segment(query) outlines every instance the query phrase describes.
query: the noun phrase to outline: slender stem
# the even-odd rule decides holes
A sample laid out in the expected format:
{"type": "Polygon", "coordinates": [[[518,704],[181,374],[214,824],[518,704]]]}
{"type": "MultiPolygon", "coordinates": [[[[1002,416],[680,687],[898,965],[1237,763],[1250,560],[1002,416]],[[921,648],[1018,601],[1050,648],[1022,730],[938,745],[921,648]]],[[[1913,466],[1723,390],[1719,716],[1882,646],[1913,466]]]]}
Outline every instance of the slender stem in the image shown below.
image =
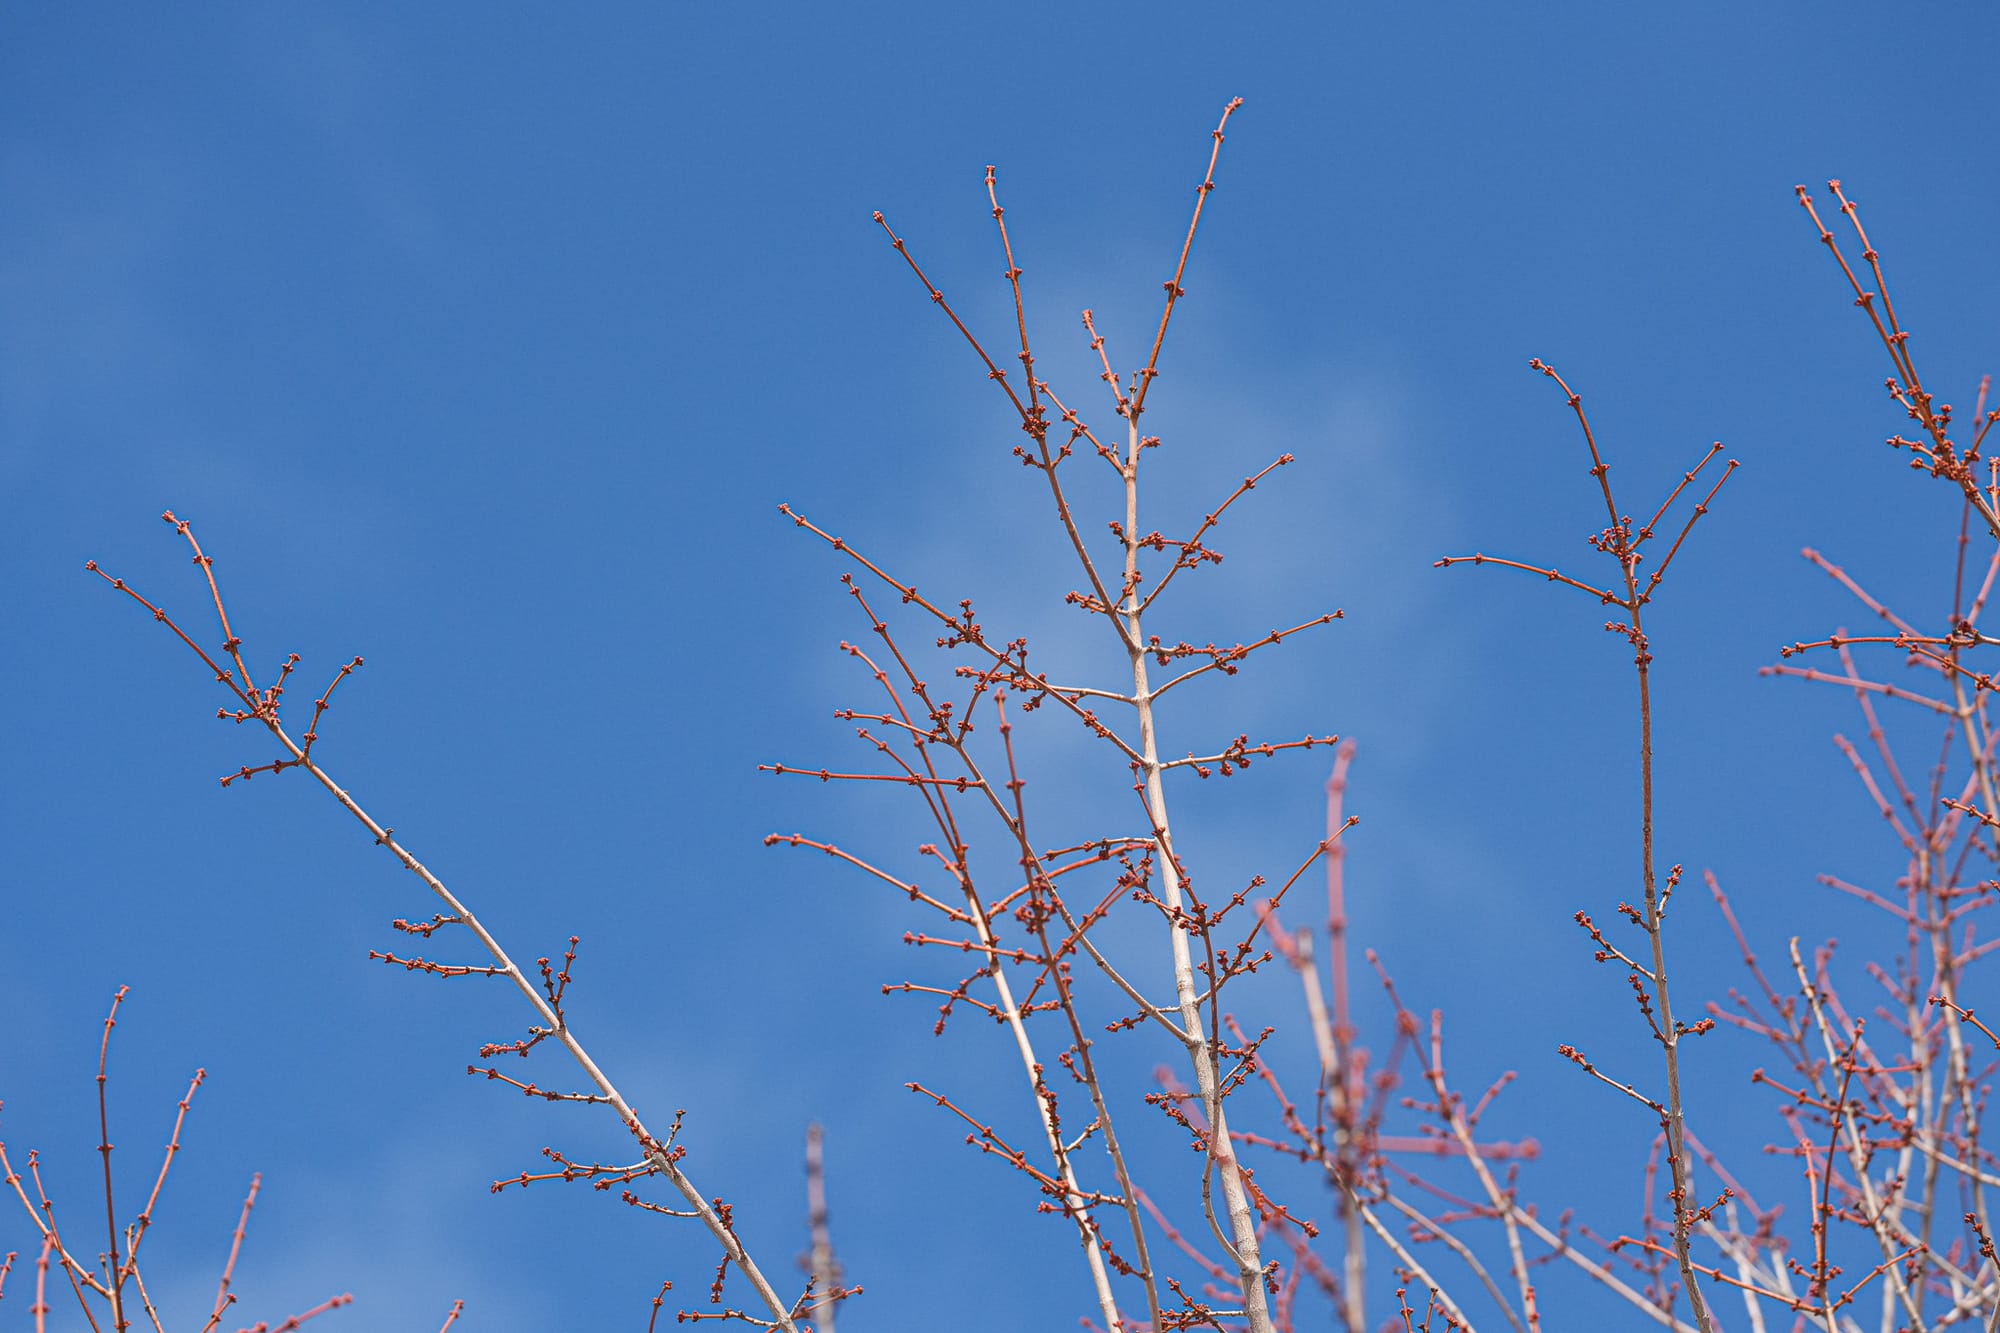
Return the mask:
{"type": "MultiPolygon", "coordinates": [[[[1347,1333],[1366,1333],[1365,1301],[1366,1257],[1362,1217],[1349,1195],[1361,1168],[1356,1128],[1361,1090],[1349,1083],[1350,1049],[1355,1034],[1351,1019],[1347,961],[1347,919],[1344,876],[1345,840],[1332,846],[1327,853],[1329,975],[1334,997],[1330,1017],[1322,994],[1316,965],[1305,972],[1308,1008],[1322,1062],[1322,1084],[1333,1102],[1335,1167],[1351,1184],[1341,1195],[1341,1211],[1344,1215],[1343,1314],[1347,1333]]],[[[1331,841],[1342,826],[1346,775],[1356,749],[1351,740],[1341,747],[1326,785],[1326,836],[1331,841]]]]}
{"type": "MultiPolygon", "coordinates": [[[[1714,1332],[1697,1279],[1690,1250],[1693,1225],[1692,1184],[1685,1142],[1685,1118],[1679,1080],[1679,1034],[1671,1008],[1664,938],[1664,906],[1657,880],[1654,843],[1653,735],[1650,690],[1651,651],[1643,628],[1642,609],[1651,588],[1643,597],[1638,578],[1639,546],[1651,532],[1650,526],[1636,535],[1615,502],[1606,464],[1580,397],[1553,368],[1536,359],[1529,363],[1561,388],[1584,436],[1609,522],[1600,548],[1615,556],[1620,566],[1625,592],[1622,607],[1630,616],[1628,637],[1634,648],[1639,690],[1642,846],[1643,927],[1650,942],[1652,965],[1648,979],[1658,1013],[1659,1035],[1664,1054],[1667,1093],[1662,1120],[1666,1136],[1674,1216],[1673,1251],[1694,1318],[1702,1333],[1714,1332]]],[[[1707,504],[1696,507],[1697,517],[1707,504]]]]}
{"type": "Polygon", "coordinates": [[[124,1312],[124,1282],[127,1275],[121,1263],[119,1249],[119,1231],[116,1220],[111,1163],[112,1146],[108,1131],[107,1070],[109,1040],[116,1023],[118,1010],[129,989],[120,986],[105,1021],[96,1081],[100,1128],[100,1151],[104,1181],[104,1199],[109,1237],[107,1269],[109,1281],[109,1298],[113,1327],[121,1333],[130,1323],[124,1312]]]}
{"type": "MultiPolygon", "coordinates": [[[[1401,1267],[1425,1285],[1430,1295],[1452,1322],[1449,1326],[1455,1333],[1475,1333],[1474,1326],[1439,1283],[1416,1257],[1383,1223],[1380,1217],[1348,1186],[1350,1202],[1368,1226],[1397,1259],[1401,1267]]],[[[1441,1234],[1441,1229],[1425,1220],[1430,1234],[1441,1234]]],[[[1389,1201],[1400,1209],[1405,1206],[1393,1198],[1389,1201]]]]}
{"type": "Polygon", "coordinates": [[[667,1178],[746,1278],[772,1316],[772,1326],[788,1333],[799,1333],[788,1303],[781,1298],[716,1209],[680,1168],[672,1151],[648,1131],[639,1117],[543,995],[533,980],[516,964],[478,918],[446,885],[393,837],[393,831],[374,820],[272,717],[265,713],[259,718],[298,764],[303,767],[408,870],[419,878],[445,906],[448,913],[472,931],[497,965],[537,1012],[543,1026],[555,1037],[641,1145],[648,1163],[667,1178]]]}
{"type": "Polygon", "coordinates": [[[813,1314],[814,1333],[835,1333],[838,1274],[831,1241],[824,1177],[823,1129],[817,1122],[808,1126],[806,1155],[808,1190],[809,1226],[811,1239],[810,1272],[821,1303],[813,1314]]]}
{"type": "Polygon", "coordinates": [[[1275,1333],[1262,1268],[1256,1215],[1248,1199],[1229,1131],[1212,1046],[1205,1037],[1185,909],[1186,899],[1166,804],[1153,703],[1148,677],[1144,635],[1134,573],[1138,562],[1138,474],[1141,445],[1137,417],[1128,417],[1128,441],[1123,469],[1126,501],[1124,535],[1127,595],[1119,609],[1121,637],[1127,648],[1132,670],[1134,706],[1138,716],[1144,798],[1156,840],[1168,919],[1177,998],[1186,1045],[1210,1131],[1209,1159],[1219,1170],[1228,1222],[1228,1241],[1243,1294],[1245,1316],[1251,1333],[1275,1333]]]}
{"type": "Polygon", "coordinates": [[[1627,561],[1626,573],[1637,653],[1641,740],[1642,818],[1642,869],[1644,921],[1652,952],[1651,982],[1658,1011],[1667,1085],[1665,1124],[1674,1218],[1674,1252],[1695,1321],[1704,1333],[1711,1333],[1712,1325],[1692,1264],[1691,1245],[1692,1184],[1685,1144],[1685,1118],[1679,1079],[1679,1035],[1671,1008],[1663,925],[1663,911],[1657,887],[1654,841],[1654,806],[1652,713],[1650,695],[1650,658],[1641,622],[1633,564],[1627,561]]]}
{"type": "MultiPolygon", "coordinates": [[[[1058,1169],[1067,1197],[1065,1203],[1077,1229],[1101,1315],[1113,1333],[1122,1325],[1101,1249],[1097,1244],[1096,1225],[1087,1203],[1089,1196],[1078,1180],[1070,1153],[1065,1148],[1050,1107],[1040,1092],[1044,1069],[1024,1024],[1020,1008],[1006,974],[996,959],[990,970],[1001,1013],[1016,1046],[1042,1130],[1058,1169]]],[[[979,941],[991,951],[998,948],[988,916],[970,876],[960,877],[979,941]]]]}

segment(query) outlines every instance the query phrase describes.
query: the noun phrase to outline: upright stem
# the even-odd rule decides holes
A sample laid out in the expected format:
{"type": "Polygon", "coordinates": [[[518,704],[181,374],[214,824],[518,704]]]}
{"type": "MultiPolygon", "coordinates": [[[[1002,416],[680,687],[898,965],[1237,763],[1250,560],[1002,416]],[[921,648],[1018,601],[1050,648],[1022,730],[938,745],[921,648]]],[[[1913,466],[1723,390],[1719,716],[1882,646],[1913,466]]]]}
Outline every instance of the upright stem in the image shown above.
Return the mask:
{"type": "MultiPolygon", "coordinates": [[[[1641,734],[1643,926],[1651,947],[1651,984],[1664,1057],[1667,1088],[1663,1125],[1666,1134],[1674,1219],[1673,1248],[1692,1314],[1702,1333],[1714,1333],[1699,1286],[1689,1250],[1693,1227],[1692,1184],[1685,1141],[1685,1122],[1678,1067],[1678,1032],[1671,1007],[1664,941],[1664,913],[1656,875],[1654,844],[1653,746],[1650,692],[1650,645],[1643,628],[1642,612],[1681,543],[1678,538],[1642,590],[1639,578],[1640,546],[1654,535],[1651,523],[1635,532],[1628,517],[1622,516],[1615,500],[1604,459],[1579,395],[1549,366],[1535,358],[1530,364],[1561,387],[1584,435],[1593,465],[1590,472],[1599,485],[1609,524],[1594,545],[1618,559],[1625,591],[1623,601],[1605,595],[1606,604],[1618,604],[1630,614],[1629,633],[1638,679],[1641,734]]],[[[1682,539],[1706,510],[1707,498],[1696,505],[1681,534],[1682,539]]],[[[1653,522],[1658,522],[1682,490],[1675,487],[1653,522]]],[[[1711,499],[1735,468],[1732,462],[1708,494],[1711,499]]],[[[1683,480],[1684,487],[1717,451],[1719,444],[1683,480]]]]}
{"type": "Polygon", "coordinates": [[[1094,1293],[1108,1333],[1117,1333],[1123,1326],[1106,1266],[1098,1244],[1088,1202],[1090,1196],[1080,1184],[1051,1109],[1041,1094],[1042,1067],[1005,972],[999,963],[1001,951],[985,907],[969,879],[960,870],[969,914],[986,957],[993,960],[991,976],[1002,1016],[1012,1036],[1037,1109],[1040,1125],[1068,1197],[1064,1201],[1075,1223],[1092,1280],[1094,1293]]]}
{"type": "Polygon", "coordinates": [[[1124,534],[1126,595],[1119,609],[1133,677],[1133,699],[1138,718],[1144,794],[1156,844],[1168,916],[1177,1001],[1183,1033],[1210,1134],[1210,1158],[1221,1179],[1228,1224],[1227,1244],[1237,1269],[1250,1333],[1275,1333],[1268,1302],[1257,1231],[1258,1220],[1248,1198],[1228,1128],[1214,1053],[1206,1037],[1185,914],[1185,895],[1173,843],[1164,790],[1136,577],[1138,554],[1137,478],[1141,445],[1137,413],[1128,414],[1128,442],[1122,470],[1126,501],[1124,534]]]}
{"type": "Polygon", "coordinates": [[[108,1048],[118,1009],[127,991],[121,986],[105,1021],[99,1068],[96,1081],[100,1119],[100,1149],[104,1178],[104,1195],[109,1240],[107,1270],[109,1278],[108,1291],[113,1327],[119,1333],[129,1327],[130,1321],[125,1317],[123,1287],[126,1273],[120,1259],[118,1226],[116,1221],[111,1164],[112,1147],[108,1129],[107,1081],[108,1048]]]}
{"type": "MultiPolygon", "coordinates": [[[[1347,1333],[1366,1333],[1364,1220],[1354,1194],[1358,1177],[1358,1146],[1355,1134],[1359,1100],[1349,1082],[1350,1048],[1354,1033],[1351,1021],[1347,969],[1347,916],[1344,899],[1345,841],[1334,844],[1327,853],[1329,967],[1335,1000],[1330,1023],[1323,1013],[1314,1015],[1316,1029],[1324,1026],[1322,1075],[1333,1104],[1336,1170],[1345,1174],[1341,1199],[1345,1236],[1343,1312],[1347,1333]]],[[[1343,826],[1343,802],[1347,765],[1354,751],[1352,740],[1340,751],[1327,784],[1326,836],[1331,841],[1343,826]]],[[[1313,974],[1311,993],[1317,994],[1317,973],[1313,974]]]]}
{"type": "Polygon", "coordinates": [[[835,1333],[836,1308],[838,1301],[833,1298],[839,1283],[832,1247],[825,1187],[823,1149],[823,1129],[817,1122],[808,1126],[806,1155],[807,1167],[809,1226],[811,1239],[810,1270],[821,1304],[813,1313],[812,1320],[815,1333],[835,1333]]]}
{"type": "Polygon", "coordinates": [[[1662,907],[1657,886],[1654,848],[1653,749],[1649,675],[1651,658],[1641,622],[1635,564],[1628,556],[1625,564],[1638,676],[1641,737],[1642,819],[1642,868],[1645,928],[1651,945],[1653,993],[1658,1010],[1667,1086],[1665,1125],[1674,1212],[1674,1252],[1694,1319],[1703,1333],[1712,1333],[1712,1326],[1690,1257],[1692,1185],[1687,1159],[1684,1118],[1678,1066],[1678,1036],[1670,1000],[1664,940],[1662,907]]]}

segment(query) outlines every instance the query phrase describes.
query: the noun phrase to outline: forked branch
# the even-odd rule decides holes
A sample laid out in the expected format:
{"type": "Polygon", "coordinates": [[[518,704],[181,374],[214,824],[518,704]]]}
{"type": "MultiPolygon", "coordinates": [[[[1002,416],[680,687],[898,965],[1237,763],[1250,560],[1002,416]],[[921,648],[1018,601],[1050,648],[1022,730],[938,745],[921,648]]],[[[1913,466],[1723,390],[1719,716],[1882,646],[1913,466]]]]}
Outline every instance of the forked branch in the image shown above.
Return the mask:
{"type": "Polygon", "coordinates": [[[594,1091],[591,1097],[612,1107],[628,1133],[638,1142],[653,1173],[666,1177],[725,1252],[724,1268],[733,1263],[750,1283],[771,1317],[741,1316],[747,1322],[797,1333],[792,1303],[779,1296],[737,1238],[724,1207],[704,1196],[678,1163],[681,1153],[655,1137],[571,1030],[555,990],[545,994],[533,976],[514,961],[476,914],[322,767],[309,751],[333,689],[362,663],[359,657],[343,668],[317,703],[310,729],[300,741],[291,737],[282,718],[284,682],[299,659],[294,654],[284,663],[273,686],[258,688],[242,655],[242,640],[232,627],[211,558],[203,552],[188,523],[169,512],[162,516],[188,543],[205,578],[223,636],[221,654],[230,664],[223,667],[166,611],[91,562],[86,566],[147,611],[199,658],[238,702],[238,710],[222,710],[218,716],[234,722],[257,721],[278,744],[282,757],[268,764],[244,768],[225,780],[302,767],[407,870],[418,878],[443,906],[442,922],[469,930],[490,959],[491,965],[437,965],[420,960],[386,959],[416,970],[447,974],[483,973],[507,977],[534,1011],[538,1021],[530,1034],[553,1037],[567,1052],[594,1091]]]}

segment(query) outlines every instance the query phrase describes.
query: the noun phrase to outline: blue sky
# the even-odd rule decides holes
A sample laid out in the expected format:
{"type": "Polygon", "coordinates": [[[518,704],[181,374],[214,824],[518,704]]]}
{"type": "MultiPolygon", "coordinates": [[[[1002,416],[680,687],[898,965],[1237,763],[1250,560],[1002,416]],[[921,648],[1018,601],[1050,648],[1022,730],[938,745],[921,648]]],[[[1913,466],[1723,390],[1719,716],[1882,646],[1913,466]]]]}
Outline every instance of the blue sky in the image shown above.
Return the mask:
{"type": "MultiPolygon", "coordinates": [[[[81,571],[90,557],[193,618],[201,601],[161,509],[197,522],[256,663],[299,651],[310,685],[359,652],[317,754],[527,958],[582,936],[572,1018],[643,1110],[689,1109],[690,1169],[780,1271],[804,1245],[803,1128],[826,1123],[837,1246],[868,1296],[843,1316],[853,1328],[1042,1326],[1089,1309],[1070,1238],[903,1081],[939,1082],[1002,1121],[1025,1114],[1002,1046],[973,1025],[934,1041],[927,1004],[878,993],[931,965],[902,946],[906,907],[821,858],[762,849],[771,830],[842,839],[910,867],[921,833],[893,793],[774,781],[758,763],[865,764],[839,709],[867,686],[837,648],[861,631],[829,553],[777,516],[781,500],[1078,672],[1117,672],[1114,647],[1059,603],[1074,581],[1003,404],[869,220],[881,208],[973,324],[1003,342],[1010,313],[980,179],[996,163],[1047,376],[1105,417],[1075,312],[1089,305],[1128,366],[1152,323],[1221,104],[1243,95],[1153,399],[1159,525],[1188,521],[1280,451],[1300,459],[1218,538],[1230,560],[1188,583],[1171,634],[1233,640],[1339,605],[1344,622],[1280,650],[1169,722],[1168,750],[1307,729],[1356,737],[1353,923],[1421,1007],[1440,1006],[1467,1085],[1519,1068],[1502,1127],[1545,1143],[1528,1192],[1610,1231],[1627,1225],[1648,1129],[1552,1054],[1559,1040],[1648,1060],[1614,975],[1593,969],[1567,917],[1635,893],[1629,659],[1592,604],[1501,573],[1431,569],[1435,557],[1478,549],[1581,566],[1602,519],[1561,397],[1525,364],[1540,355],[1583,392],[1635,511],[1720,438],[1745,465],[1675,568],[1656,616],[1663,858],[1716,869],[1763,951],[1867,923],[1812,883],[1818,871],[1884,883],[1902,868],[1829,736],[1859,727],[1845,698],[1756,677],[1778,646],[1860,618],[1796,553],[1816,545],[1918,616],[1941,617],[1956,505],[1888,454],[1883,362],[1790,193],[1841,175],[1865,207],[1931,383],[1957,401],[1994,365],[1992,11],[1978,6],[1640,6],[1021,9],[594,6],[587,14],[352,5],[103,12],[13,7],[0,25],[0,485],[6,494],[6,847],[0,1136],[43,1149],[66,1207],[91,1200],[95,1031],[115,986],[133,987],[113,1054],[115,1130],[134,1190],[193,1067],[209,1069],[154,1239],[153,1281],[190,1312],[205,1300],[250,1172],[265,1183],[237,1286],[246,1323],[352,1290],[358,1306],[322,1326],[432,1329],[460,1296],[475,1328],[636,1327],[662,1277],[698,1301],[712,1263],[707,1237],[572,1188],[490,1197],[486,1182],[536,1166],[541,1145],[615,1156],[615,1134],[576,1108],[529,1105],[456,1072],[526,1019],[498,986],[408,977],[365,961],[393,917],[429,912],[412,883],[296,774],[222,791],[216,776],[271,757],[167,638],[81,571]]],[[[1182,794],[1179,810],[1217,883],[1288,870],[1319,833],[1319,752],[1182,794]]],[[[1123,770],[1045,713],[1025,741],[1052,825],[1119,799],[1123,770]]],[[[1739,1040],[1695,1080],[1705,1137],[1754,1144],[1780,1126],[1742,1077],[1763,1056],[1739,1040]]],[[[1682,923],[1683,995],[1706,1000],[1737,980],[1720,922],[1692,893],[1682,923]]],[[[1293,992],[1274,982],[1255,1003],[1298,1032],[1293,992]]],[[[30,1249],[20,1218],[0,1224],[0,1249],[30,1249]]]]}

